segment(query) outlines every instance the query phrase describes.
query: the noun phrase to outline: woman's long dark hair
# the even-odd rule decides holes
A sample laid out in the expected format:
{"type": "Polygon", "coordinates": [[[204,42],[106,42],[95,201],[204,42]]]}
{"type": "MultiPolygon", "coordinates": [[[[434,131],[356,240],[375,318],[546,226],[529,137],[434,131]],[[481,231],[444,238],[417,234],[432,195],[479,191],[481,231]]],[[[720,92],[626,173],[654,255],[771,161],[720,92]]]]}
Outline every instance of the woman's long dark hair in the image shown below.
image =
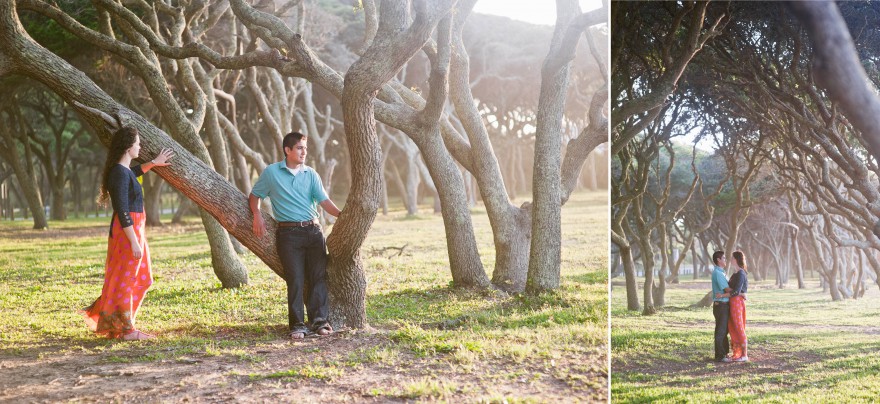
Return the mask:
{"type": "Polygon", "coordinates": [[[103,170],[100,191],[97,201],[99,205],[106,206],[109,199],[109,191],[108,186],[109,174],[114,165],[118,163],[127,150],[133,146],[138,136],[138,130],[132,127],[123,127],[113,134],[103,170]]]}
{"type": "Polygon", "coordinates": [[[738,266],[744,270],[746,270],[745,259],[744,253],[738,250],[733,253],[733,257],[737,263],[738,266]]]}

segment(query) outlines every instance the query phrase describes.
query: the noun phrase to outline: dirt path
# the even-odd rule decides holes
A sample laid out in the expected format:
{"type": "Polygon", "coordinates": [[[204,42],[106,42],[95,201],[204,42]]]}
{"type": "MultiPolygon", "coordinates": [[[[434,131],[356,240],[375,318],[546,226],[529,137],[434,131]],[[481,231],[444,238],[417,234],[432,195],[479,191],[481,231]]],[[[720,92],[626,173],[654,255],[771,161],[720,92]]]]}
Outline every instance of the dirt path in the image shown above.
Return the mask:
{"type": "Polygon", "coordinates": [[[600,351],[588,357],[565,357],[555,359],[550,367],[540,361],[513,363],[507,360],[490,358],[461,367],[447,357],[419,358],[405,353],[386,363],[380,362],[350,364],[351,353],[367,347],[388,347],[395,343],[381,333],[348,333],[325,338],[308,338],[304,342],[272,341],[246,349],[238,355],[209,356],[202,354],[152,361],[143,357],[156,350],[145,349],[148,342],[129,343],[131,348],[100,350],[98,345],[76,349],[66,349],[63,340],[42,347],[14,352],[0,349],[0,402],[46,402],[69,401],[88,402],[129,401],[194,402],[269,402],[301,399],[307,402],[377,402],[443,399],[452,402],[468,402],[513,397],[543,401],[604,401],[607,394],[606,355],[600,351]],[[292,370],[310,369],[316,374],[309,376],[269,377],[272,373],[292,370]],[[321,374],[315,363],[335,363],[336,374],[321,374]]]}

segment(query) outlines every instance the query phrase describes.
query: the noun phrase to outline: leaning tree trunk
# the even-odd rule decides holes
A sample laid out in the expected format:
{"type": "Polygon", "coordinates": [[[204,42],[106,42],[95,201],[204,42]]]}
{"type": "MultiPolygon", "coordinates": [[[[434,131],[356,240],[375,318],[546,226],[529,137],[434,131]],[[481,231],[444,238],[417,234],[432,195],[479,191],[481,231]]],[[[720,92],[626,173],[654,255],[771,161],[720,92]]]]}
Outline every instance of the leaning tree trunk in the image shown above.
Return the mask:
{"type": "Polygon", "coordinates": [[[690,307],[694,308],[701,307],[711,307],[713,303],[714,300],[711,291],[709,291],[697,302],[691,305],[690,307]]]}

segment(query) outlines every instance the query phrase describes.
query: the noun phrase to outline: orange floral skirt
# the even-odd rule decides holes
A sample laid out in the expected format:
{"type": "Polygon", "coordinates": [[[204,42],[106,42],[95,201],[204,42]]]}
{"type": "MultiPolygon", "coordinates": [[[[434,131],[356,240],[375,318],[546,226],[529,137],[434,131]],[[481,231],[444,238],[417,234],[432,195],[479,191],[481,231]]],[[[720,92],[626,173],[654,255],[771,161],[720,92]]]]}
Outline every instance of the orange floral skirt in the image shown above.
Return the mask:
{"type": "Polygon", "coordinates": [[[135,316],[152,281],[151,267],[149,251],[145,235],[145,213],[137,212],[130,212],[134,231],[142,252],[142,259],[134,259],[130,243],[120,225],[118,218],[114,216],[108,243],[108,252],[105,267],[104,283],[101,295],[93,304],[83,310],[83,314],[90,329],[96,333],[111,338],[117,338],[135,330],[135,316]]]}
{"type": "Polygon", "coordinates": [[[740,295],[730,298],[730,316],[728,324],[728,328],[730,336],[730,344],[732,351],[732,358],[736,359],[744,356],[744,349],[747,345],[746,328],[746,313],[745,298],[740,295]]]}

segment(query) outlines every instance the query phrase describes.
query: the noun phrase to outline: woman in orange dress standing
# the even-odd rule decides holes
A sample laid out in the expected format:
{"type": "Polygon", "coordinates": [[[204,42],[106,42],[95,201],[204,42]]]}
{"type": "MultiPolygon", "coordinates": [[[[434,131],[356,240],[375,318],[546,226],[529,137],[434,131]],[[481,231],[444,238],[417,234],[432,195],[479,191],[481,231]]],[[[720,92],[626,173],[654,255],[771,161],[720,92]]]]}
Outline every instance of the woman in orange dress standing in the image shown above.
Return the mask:
{"type": "Polygon", "coordinates": [[[746,324],[746,295],[748,287],[748,281],[746,268],[745,257],[742,251],[736,251],[732,254],[735,261],[735,271],[731,276],[728,283],[730,288],[730,316],[728,324],[728,328],[730,336],[730,343],[732,351],[732,361],[737,362],[748,362],[747,347],[746,324]]]}
{"type": "Polygon", "coordinates": [[[135,316],[152,281],[150,258],[145,232],[145,218],[142,188],[137,178],[155,167],[169,166],[168,159],[174,155],[170,149],[164,149],[152,161],[129,168],[131,161],[139,156],[140,140],[136,129],[124,126],[113,135],[103,171],[99,203],[104,204],[110,199],[113,208],[105,269],[104,283],[101,295],[93,304],[82,310],[91,331],[107,337],[128,340],[140,340],[154,337],[135,328],[135,316]]]}

